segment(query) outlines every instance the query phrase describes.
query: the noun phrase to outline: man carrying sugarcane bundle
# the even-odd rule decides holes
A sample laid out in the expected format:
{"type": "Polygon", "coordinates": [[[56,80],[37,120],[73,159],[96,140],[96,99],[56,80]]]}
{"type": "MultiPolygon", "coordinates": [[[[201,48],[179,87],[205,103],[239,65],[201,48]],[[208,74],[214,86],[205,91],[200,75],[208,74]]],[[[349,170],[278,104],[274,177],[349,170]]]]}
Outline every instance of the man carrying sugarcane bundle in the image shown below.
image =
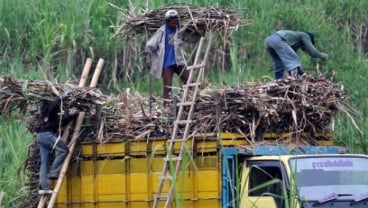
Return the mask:
{"type": "Polygon", "coordinates": [[[161,26],[149,40],[146,44],[145,51],[147,55],[147,64],[150,68],[150,76],[157,78],[163,77],[163,101],[165,108],[171,101],[170,97],[173,75],[174,73],[178,74],[181,80],[184,84],[187,82],[189,74],[188,70],[184,70],[184,66],[186,65],[184,56],[182,51],[181,46],[183,42],[181,33],[179,30],[178,25],[179,19],[177,10],[168,10],[165,14],[165,25],[161,26]]]}
{"type": "Polygon", "coordinates": [[[313,33],[306,32],[286,30],[281,30],[276,32],[272,32],[265,40],[264,45],[267,51],[272,58],[274,66],[275,75],[275,79],[282,79],[283,75],[286,68],[290,77],[296,78],[300,75],[303,75],[304,73],[301,67],[301,63],[299,58],[296,52],[299,48],[308,53],[311,57],[315,58],[319,58],[323,60],[327,60],[329,56],[325,53],[321,53],[314,47],[315,41],[313,33]]]}
{"type": "Polygon", "coordinates": [[[52,194],[52,186],[51,179],[57,179],[65,158],[69,151],[68,146],[56,136],[58,132],[61,134],[60,129],[78,116],[78,112],[67,115],[63,113],[67,111],[62,110],[62,102],[68,97],[68,93],[64,93],[64,94],[53,101],[43,101],[39,109],[36,120],[35,128],[36,136],[36,140],[39,145],[41,164],[40,162],[39,185],[40,185],[39,194],[52,194]],[[53,150],[56,150],[55,158],[53,155],[53,150]]]}

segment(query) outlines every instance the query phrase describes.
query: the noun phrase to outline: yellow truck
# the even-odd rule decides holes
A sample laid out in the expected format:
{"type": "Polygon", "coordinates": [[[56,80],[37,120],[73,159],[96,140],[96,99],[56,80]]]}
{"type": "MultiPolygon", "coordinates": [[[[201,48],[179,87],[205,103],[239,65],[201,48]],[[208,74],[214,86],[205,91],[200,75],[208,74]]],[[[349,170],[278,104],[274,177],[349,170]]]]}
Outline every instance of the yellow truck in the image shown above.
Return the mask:
{"type": "MultiPolygon", "coordinates": [[[[256,207],[267,208],[275,208],[290,207],[294,208],[321,207],[368,207],[368,159],[367,155],[348,154],[344,148],[334,146],[330,138],[315,139],[317,146],[281,144],[289,138],[279,140],[280,144],[275,144],[275,135],[265,135],[263,143],[250,145],[250,141],[239,134],[225,133],[210,135],[201,135],[194,137],[187,142],[188,152],[187,157],[183,159],[183,167],[177,180],[174,199],[171,207],[216,208],[256,207]]],[[[168,143],[166,138],[157,138],[146,140],[95,142],[82,142],[78,157],[71,166],[58,196],[56,207],[61,208],[145,208],[152,207],[162,170],[163,160],[168,143]]],[[[168,187],[164,187],[163,192],[167,191],[168,187]]]]}

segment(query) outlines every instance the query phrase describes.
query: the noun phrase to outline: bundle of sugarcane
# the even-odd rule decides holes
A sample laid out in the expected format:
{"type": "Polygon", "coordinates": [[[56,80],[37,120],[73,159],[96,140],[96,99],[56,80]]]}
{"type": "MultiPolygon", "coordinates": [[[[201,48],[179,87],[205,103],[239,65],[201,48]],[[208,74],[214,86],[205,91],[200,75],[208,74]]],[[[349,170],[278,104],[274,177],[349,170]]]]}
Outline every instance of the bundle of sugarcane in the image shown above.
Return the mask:
{"type": "Polygon", "coordinates": [[[109,105],[103,105],[98,113],[94,115],[87,115],[93,117],[92,119],[86,119],[84,126],[85,128],[92,127],[92,129],[84,132],[83,136],[87,139],[96,139],[100,140],[117,139],[128,139],[149,136],[161,136],[168,133],[164,130],[172,123],[165,122],[163,111],[158,105],[158,103],[154,101],[150,103],[150,101],[147,97],[143,96],[137,92],[130,92],[130,89],[121,92],[118,96],[115,97],[109,96],[109,105]]]}
{"type": "Polygon", "coordinates": [[[198,121],[196,127],[202,132],[213,131],[217,121],[219,122],[223,131],[234,132],[241,131],[247,134],[256,134],[256,131],[271,132],[285,132],[310,131],[314,132],[322,130],[330,124],[331,120],[336,114],[345,99],[344,89],[342,85],[332,83],[331,81],[324,77],[306,77],[301,80],[284,79],[265,83],[249,83],[245,86],[220,90],[210,91],[200,97],[200,101],[197,104],[195,118],[198,121]],[[216,108],[212,103],[217,103],[217,109],[221,109],[220,117],[216,118],[216,108]]]}
{"type": "Polygon", "coordinates": [[[14,109],[19,109],[22,114],[26,113],[29,108],[28,104],[33,105],[44,100],[51,101],[57,98],[56,94],[62,94],[68,91],[69,97],[65,104],[69,107],[75,107],[82,110],[89,110],[91,105],[91,104],[100,105],[105,104],[108,100],[107,96],[103,95],[97,88],[82,88],[70,83],[65,84],[53,83],[49,81],[39,81],[17,80],[12,77],[2,77],[0,80],[0,109],[2,115],[7,115],[14,109]]]}
{"type": "MultiPolygon", "coordinates": [[[[241,132],[247,135],[254,135],[258,132],[315,132],[323,129],[330,124],[331,120],[344,104],[345,96],[343,86],[332,82],[324,77],[306,77],[300,80],[283,79],[275,81],[250,83],[241,86],[203,91],[197,100],[195,106],[193,132],[210,133],[218,131],[217,127],[221,127],[221,131],[228,132],[241,132]]],[[[0,106],[3,112],[9,112],[9,106],[15,105],[30,115],[34,114],[29,107],[24,109],[28,101],[36,102],[41,99],[52,99],[56,97],[51,89],[54,88],[62,92],[69,90],[72,96],[63,103],[68,108],[73,108],[86,111],[86,118],[82,128],[80,139],[85,140],[90,139],[94,140],[144,138],[160,136],[169,136],[174,115],[169,116],[155,101],[150,105],[149,99],[136,92],[124,91],[117,96],[105,96],[96,89],[80,88],[71,84],[53,84],[43,81],[31,81],[27,83],[9,78],[5,78],[2,82],[0,96],[0,106]]],[[[185,114],[189,109],[185,109],[185,114]]]]}
{"type": "Polygon", "coordinates": [[[208,31],[221,31],[226,33],[232,29],[236,29],[239,27],[250,23],[250,21],[241,20],[240,15],[236,10],[230,9],[210,7],[180,6],[169,6],[158,8],[154,10],[141,10],[136,13],[128,9],[121,9],[114,5],[110,4],[113,7],[121,11],[123,16],[120,25],[116,26],[116,34],[122,34],[126,36],[142,33],[145,34],[154,32],[165,23],[164,20],[165,12],[171,9],[177,10],[181,26],[185,28],[185,34],[190,36],[191,35],[195,36],[202,35],[208,31]]]}
{"type": "Polygon", "coordinates": [[[107,133],[103,133],[105,138],[120,138],[133,137],[147,131],[144,127],[152,130],[152,125],[148,125],[152,122],[157,124],[162,113],[155,102],[150,106],[149,100],[137,93],[126,90],[117,96],[107,96],[95,88],[82,88],[70,83],[65,84],[53,83],[46,81],[34,80],[36,81],[18,80],[11,77],[4,77],[0,79],[0,103],[1,115],[8,115],[15,111],[19,111],[22,118],[26,117],[27,125],[31,131],[33,131],[37,112],[38,104],[43,101],[51,101],[58,98],[57,94],[63,94],[67,91],[69,96],[63,100],[63,109],[86,112],[82,134],[89,138],[96,138],[100,129],[108,129],[107,133]]]}
{"type": "MultiPolygon", "coordinates": [[[[276,81],[251,83],[241,86],[230,88],[209,90],[201,93],[195,105],[193,131],[199,133],[211,133],[217,131],[216,127],[220,126],[222,131],[231,132],[238,132],[240,131],[246,135],[256,135],[257,131],[264,132],[309,132],[313,133],[321,131],[329,125],[336,114],[340,110],[340,106],[344,105],[345,95],[342,85],[332,83],[331,81],[324,77],[306,77],[302,80],[295,80],[285,79],[276,81]]],[[[170,130],[171,122],[166,122],[163,118],[162,110],[156,106],[154,110],[153,114],[148,114],[148,100],[142,97],[137,98],[137,94],[129,97],[126,95],[120,96],[120,104],[112,108],[104,108],[102,117],[104,121],[99,124],[100,132],[92,131],[87,131],[91,134],[85,137],[94,138],[99,135],[104,135],[100,138],[131,138],[150,137],[170,135],[170,130]],[[135,102],[135,104],[129,106],[128,102],[135,102]]],[[[97,124],[90,124],[91,127],[97,124]]],[[[179,132],[184,131],[181,128],[179,132]]],[[[94,121],[99,119],[91,119],[94,121]]]]}

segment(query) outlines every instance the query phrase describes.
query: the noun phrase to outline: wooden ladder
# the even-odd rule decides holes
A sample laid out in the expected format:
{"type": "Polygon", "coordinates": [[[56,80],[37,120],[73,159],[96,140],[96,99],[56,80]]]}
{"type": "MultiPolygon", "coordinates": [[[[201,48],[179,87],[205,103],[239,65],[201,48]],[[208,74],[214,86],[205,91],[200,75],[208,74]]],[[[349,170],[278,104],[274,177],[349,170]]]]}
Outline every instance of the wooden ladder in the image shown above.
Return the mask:
{"type": "MultiPolygon", "coordinates": [[[[47,203],[47,208],[53,208],[55,203],[62,184],[67,171],[69,166],[70,161],[74,151],[77,140],[79,136],[80,129],[84,119],[85,114],[84,112],[80,112],[77,119],[72,137],[72,138],[69,144],[69,148],[70,150],[68,154],[65,159],[58,178],[55,186],[51,195],[47,194],[41,195],[38,205],[38,208],[44,208],[47,203]]],[[[90,68],[92,64],[92,59],[88,58],[83,69],[82,75],[78,87],[84,87],[89,74],[90,68]]],[[[103,59],[99,59],[99,60],[92,78],[90,85],[90,87],[96,87],[97,83],[99,77],[103,67],[104,61],[103,59]]],[[[68,125],[61,139],[61,140],[65,142],[69,135],[69,129],[70,125],[68,125]]]]}
{"type": "Polygon", "coordinates": [[[175,186],[175,182],[178,178],[182,163],[183,157],[186,153],[186,149],[185,144],[188,139],[188,135],[190,131],[190,128],[193,123],[192,117],[194,110],[196,99],[200,89],[209,52],[211,43],[211,37],[208,41],[206,50],[204,54],[204,58],[200,64],[199,59],[202,53],[202,48],[206,39],[203,36],[200,40],[193,65],[189,66],[185,69],[190,71],[187,83],[183,85],[183,92],[181,100],[175,105],[179,108],[176,119],[173,123],[173,128],[171,136],[171,139],[168,140],[169,144],[167,151],[166,157],[164,157],[164,163],[157,192],[154,198],[153,208],[159,207],[159,204],[165,202],[165,208],[169,208],[173,197],[175,186]],[[179,127],[181,127],[185,125],[185,128],[181,139],[178,139],[179,127]],[[174,149],[176,143],[180,143],[180,152],[175,156],[174,149]],[[167,195],[162,195],[163,188],[167,183],[169,187],[167,195]],[[183,113],[185,106],[190,106],[186,119],[183,113]],[[193,93],[191,97],[188,95],[191,89],[193,93]],[[175,168],[175,170],[169,170],[175,168]]]}

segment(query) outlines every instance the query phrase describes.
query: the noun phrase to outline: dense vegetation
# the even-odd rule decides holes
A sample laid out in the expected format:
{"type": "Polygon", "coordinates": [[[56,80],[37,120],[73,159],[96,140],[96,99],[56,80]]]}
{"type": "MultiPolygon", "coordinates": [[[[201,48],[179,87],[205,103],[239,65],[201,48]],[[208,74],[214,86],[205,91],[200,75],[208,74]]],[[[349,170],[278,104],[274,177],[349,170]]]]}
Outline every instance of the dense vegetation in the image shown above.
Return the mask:
{"type": "MultiPolygon", "coordinates": [[[[283,28],[315,32],[317,48],[329,54],[329,61],[321,64],[321,71],[326,74],[333,75],[334,81],[343,83],[349,96],[349,103],[361,113],[355,120],[362,131],[358,132],[348,116],[340,114],[335,123],[335,139],[337,143],[348,146],[357,152],[368,152],[368,145],[366,125],[368,101],[368,91],[365,80],[368,74],[368,13],[368,1],[360,0],[327,0],[323,1],[307,0],[200,0],[184,1],[178,0],[174,2],[205,6],[219,6],[239,9],[243,18],[251,20],[252,24],[242,27],[233,34],[230,50],[232,65],[225,70],[213,69],[207,74],[207,79],[212,85],[223,84],[230,85],[250,81],[259,80],[264,76],[273,77],[271,62],[263,47],[264,38],[272,31],[283,28]]],[[[72,0],[56,1],[37,0],[2,0],[0,4],[0,75],[10,74],[23,79],[43,79],[44,76],[61,81],[79,77],[85,57],[92,57],[96,60],[101,57],[106,60],[105,68],[100,87],[107,91],[114,91],[118,89],[109,81],[117,78],[119,87],[130,87],[140,91],[146,91],[149,87],[144,81],[147,73],[140,61],[129,70],[124,67],[121,60],[124,44],[120,38],[112,38],[114,30],[111,26],[120,24],[121,14],[109,6],[110,2],[122,8],[136,9],[143,7],[155,8],[174,1],[164,0],[135,0],[129,8],[129,1],[125,0],[98,1],[72,0]],[[117,71],[116,76],[111,72],[117,71]]],[[[0,125],[0,207],[19,207],[19,196],[26,193],[22,188],[22,175],[16,173],[26,154],[27,145],[32,138],[20,124],[22,122],[1,118],[0,125]]],[[[308,73],[315,74],[316,61],[299,52],[305,69],[308,73]]],[[[154,83],[154,93],[160,95],[160,80],[154,83]]]]}

